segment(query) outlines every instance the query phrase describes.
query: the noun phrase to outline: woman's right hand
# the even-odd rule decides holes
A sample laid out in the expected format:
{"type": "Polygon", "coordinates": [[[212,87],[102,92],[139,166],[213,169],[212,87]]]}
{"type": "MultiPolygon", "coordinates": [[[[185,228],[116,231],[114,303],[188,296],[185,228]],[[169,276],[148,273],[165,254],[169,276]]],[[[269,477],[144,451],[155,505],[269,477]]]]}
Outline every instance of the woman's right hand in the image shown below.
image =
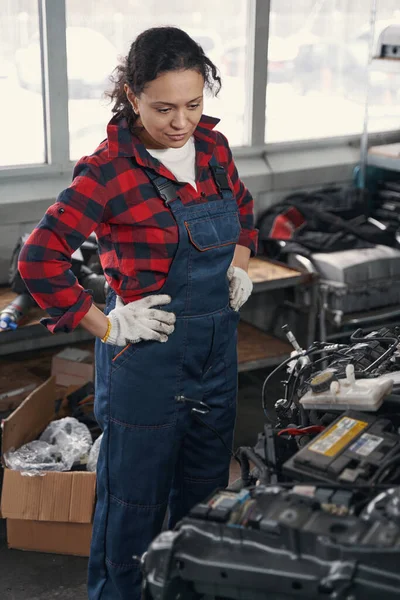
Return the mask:
{"type": "Polygon", "coordinates": [[[129,343],[136,343],[142,340],[153,340],[161,342],[166,342],[169,336],[174,330],[174,326],[176,319],[175,314],[170,312],[154,308],[156,306],[162,306],[171,303],[171,297],[167,295],[153,295],[132,302],[128,304],[124,305],[121,299],[117,296],[116,306],[108,315],[111,328],[105,343],[119,346],[123,346],[129,343]]]}

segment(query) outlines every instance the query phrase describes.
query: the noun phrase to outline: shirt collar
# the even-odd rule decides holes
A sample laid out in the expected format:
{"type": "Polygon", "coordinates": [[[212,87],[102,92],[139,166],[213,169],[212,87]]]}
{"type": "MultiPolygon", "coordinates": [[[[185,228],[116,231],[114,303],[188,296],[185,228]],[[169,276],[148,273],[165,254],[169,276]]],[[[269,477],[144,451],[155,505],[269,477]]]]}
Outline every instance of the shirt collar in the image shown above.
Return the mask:
{"type": "MultiPolygon", "coordinates": [[[[108,153],[110,158],[123,157],[127,157],[134,158],[139,165],[157,170],[162,175],[169,177],[169,171],[155,158],[150,155],[143,144],[137,136],[130,131],[126,118],[119,115],[115,115],[108,124],[107,129],[108,153]]],[[[204,166],[209,163],[216,144],[216,134],[213,130],[220,120],[203,114],[194,134],[198,162],[200,166],[204,166]]]]}

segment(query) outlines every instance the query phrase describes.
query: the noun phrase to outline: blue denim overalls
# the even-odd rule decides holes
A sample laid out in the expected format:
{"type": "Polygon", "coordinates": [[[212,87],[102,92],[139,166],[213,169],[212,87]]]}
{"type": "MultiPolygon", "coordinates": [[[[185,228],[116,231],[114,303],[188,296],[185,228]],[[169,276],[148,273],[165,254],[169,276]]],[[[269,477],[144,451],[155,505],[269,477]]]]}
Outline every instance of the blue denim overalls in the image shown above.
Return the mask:
{"type": "MultiPolygon", "coordinates": [[[[197,502],[202,500],[216,488],[227,486],[231,456],[216,435],[196,421],[190,411],[196,406],[180,397],[204,401],[212,410],[201,418],[217,430],[228,446],[232,447],[237,395],[237,327],[239,315],[229,307],[229,283],[226,275],[231,262],[240,231],[236,199],[228,186],[224,170],[212,158],[210,165],[221,196],[213,196],[205,203],[185,206],[177,196],[176,187],[168,180],[146,169],[150,179],[173,213],[179,228],[179,244],[166,283],[157,293],[169,294],[173,301],[164,308],[176,314],[175,330],[166,343],[144,341],[122,348],[96,342],[96,417],[104,432],[97,469],[97,500],[90,561],[88,591],[90,600],[139,600],[141,575],[138,559],[161,530],[167,506],[169,510],[169,527],[173,527],[197,502]]],[[[115,306],[116,293],[110,292],[105,313],[115,306]]]]}

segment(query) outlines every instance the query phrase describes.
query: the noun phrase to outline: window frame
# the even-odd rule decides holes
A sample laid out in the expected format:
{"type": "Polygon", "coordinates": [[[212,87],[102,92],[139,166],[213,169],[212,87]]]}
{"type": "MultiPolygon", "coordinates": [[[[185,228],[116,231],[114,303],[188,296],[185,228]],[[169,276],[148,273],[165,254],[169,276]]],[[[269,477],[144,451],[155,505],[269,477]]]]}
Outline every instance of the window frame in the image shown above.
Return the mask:
{"type": "MultiPolygon", "coordinates": [[[[39,14],[39,25],[42,53],[42,72],[45,133],[45,164],[0,166],[0,184],[20,180],[64,177],[71,174],[75,162],[69,159],[68,88],[66,42],[66,0],[38,0],[39,14]]],[[[248,52],[247,111],[245,118],[245,126],[250,145],[233,148],[234,158],[264,158],[267,163],[269,154],[301,151],[322,148],[334,148],[340,145],[354,148],[360,145],[362,134],[295,141],[265,143],[265,121],[268,71],[265,67],[268,60],[268,43],[270,8],[270,0],[249,0],[248,52]]],[[[391,130],[368,135],[371,142],[375,139],[385,143],[399,138],[399,130],[391,130]]]]}

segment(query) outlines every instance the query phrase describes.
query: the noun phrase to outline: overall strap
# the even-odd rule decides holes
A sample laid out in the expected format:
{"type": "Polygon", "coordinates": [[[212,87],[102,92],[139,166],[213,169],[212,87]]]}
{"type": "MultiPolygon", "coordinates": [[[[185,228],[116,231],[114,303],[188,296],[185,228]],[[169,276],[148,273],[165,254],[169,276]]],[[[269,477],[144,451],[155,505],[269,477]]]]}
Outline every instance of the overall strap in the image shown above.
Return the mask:
{"type": "Polygon", "coordinates": [[[210,168],[212,172],[215,183],[220,195],[224,199],[231,199],[233,193],[231,188],[229,184],[225,168],[219,165],[214,155],[212,155],[209,164],[210,168]]]}
{"type": "MultiPolygon", "coordinates": [[[[151,168],[143,167],[144,170],[155,188],[157,193],[167,206],[177,198],[177,191],[181,185],[155,173],[151,168]]],[[[209,165],[211,171],[216,185],[220,195],[223,199],[232,199],[232,190],[229,184],[226,172],[224,167],[220,166],[213,155],[210,160],[209,165]]]]}
{"type": "Polygon", "coordinates": [[[157,192],[157,193],[164,202],[167,207],[173,200],[177,199],[177,191],[180,186],[172,181],[166,178],[155,173],[153,170],[146,167],[143,167],[146,173],[151,181],[157,192]]]}

